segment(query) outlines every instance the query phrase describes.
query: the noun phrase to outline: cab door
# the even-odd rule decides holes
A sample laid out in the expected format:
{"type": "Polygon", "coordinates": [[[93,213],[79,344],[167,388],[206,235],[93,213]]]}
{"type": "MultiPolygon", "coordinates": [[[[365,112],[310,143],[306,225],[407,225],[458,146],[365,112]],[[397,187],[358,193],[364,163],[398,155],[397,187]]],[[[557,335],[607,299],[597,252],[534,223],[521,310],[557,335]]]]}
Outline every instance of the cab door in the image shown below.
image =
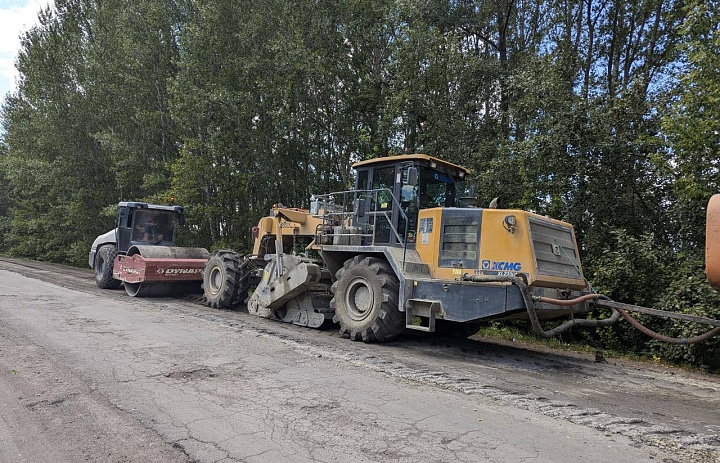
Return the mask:
{"type": "Polygon", "coordinates": [[[391,223],[396,223],[393,197],[396,193],[395,174],[396,166],[392,165],[385,167],[377,167],[372,170],[371,190],[375,190],[371,193],[369,204],[370,223],[374,224],[374,244],[389,244],[394,242],[394,234],[391,229],[391,223]]]}
{"type": "Polygon", "coordinates": [[[399,190],[398,199],[400,206],[396,219],[398,235],[407,243],[408,247],[414,247],[416,238],[418,215],[420,206],[418,196],[419,188],[417,176],[417,167],[414,168],[414,181],[410,172],[413,166],[410,165],[400,166],[398,174],[395,179],[399,179],[399,190]]]}

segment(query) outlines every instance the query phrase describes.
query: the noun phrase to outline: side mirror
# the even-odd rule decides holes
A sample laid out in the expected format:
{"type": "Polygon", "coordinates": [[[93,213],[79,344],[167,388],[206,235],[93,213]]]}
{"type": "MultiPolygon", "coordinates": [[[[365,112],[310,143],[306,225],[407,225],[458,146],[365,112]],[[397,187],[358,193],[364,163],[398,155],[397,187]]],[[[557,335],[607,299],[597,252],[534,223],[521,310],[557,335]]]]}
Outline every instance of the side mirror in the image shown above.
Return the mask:
{"type": "Polygon", "coordinates": [[[406,184],[409,185],[413,186],[417,185],[418,181],[418,171],[416,167],[409,167],[408,170],[407,180],[406,184]]]}
{"type": "Polygon", "coordinates": [[[354,215],[359,218],[361,218],[365,216],[366,203],[366,199],[364,198],[358,198],[354,200],[354,215]]]}

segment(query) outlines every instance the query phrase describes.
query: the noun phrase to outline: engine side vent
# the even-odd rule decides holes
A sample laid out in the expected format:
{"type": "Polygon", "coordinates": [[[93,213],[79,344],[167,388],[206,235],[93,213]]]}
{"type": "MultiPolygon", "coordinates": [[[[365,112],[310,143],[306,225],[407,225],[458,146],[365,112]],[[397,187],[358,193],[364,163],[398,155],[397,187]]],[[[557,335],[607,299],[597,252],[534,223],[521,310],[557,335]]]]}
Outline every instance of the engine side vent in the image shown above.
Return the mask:
{"type": "Polygon", "coordinates": [[[448,208],[443,211],[439,261],[438,266],[446,267],[478,268],[479,259],[480,227],[482,216],[481,210],[460,209],[448,208]]]}
{"type": "Polygon", "coordinates": [[[539,274],[570,279],[583,279],[580,269],[578,252],[576,248],[572,228],[541,220],[530,217],[529,221],[531,238],[536,265],[539,274]]]}

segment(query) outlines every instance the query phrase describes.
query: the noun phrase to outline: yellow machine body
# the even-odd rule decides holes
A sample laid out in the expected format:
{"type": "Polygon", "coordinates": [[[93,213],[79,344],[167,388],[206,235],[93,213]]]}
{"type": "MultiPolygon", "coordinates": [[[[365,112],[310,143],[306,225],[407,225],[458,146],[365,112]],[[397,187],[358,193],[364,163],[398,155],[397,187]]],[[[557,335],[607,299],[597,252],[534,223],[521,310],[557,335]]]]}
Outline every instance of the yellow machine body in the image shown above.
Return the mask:
{"type": "Polygon", "coordinates": [[[320,216],[311,214],[309,210],[297,208],[289,208],[274,206],[271,210],[269,216],[261,218],[253,231],[255,238],[253,249],[253,254],[257,256],[275,252],[274,242],[278,236],[283,236],[283,243],[287,246],[293,246],[293,240],[300,240],[302,245],[307,246],[311,245],[323,221],[320,216]]]}
{"type": "MultiPolygon", "coordinates": [[[[568,223],[520,210],[482,209],[479,231],[476,235],[473,224],[464,228],[452,230],[442,223],[443,208],[420,210],[419,217],[420,227],[415,247],[423,262],[429,266],[430,276],[435,279],[446,280],[456,279],[463,274],[512,275],[523,274],[531,286],[541,287],[563,288],[582,291],[586,285],[582,273],[573,227],[568,223]],[[478,265],[472,268],[455,265],[439,266],[441,253],[457,245],[457,240],[441,240],[443,233],[449,234],[453,232],[463,235],[460,241],[464,241],[466,251],[455,251],[467,253],[463,256],[473,260],[472,240],[479,239],[479,252],[478,265]],[[432,220],[433,227],[427,227],[428,220],[432,220]]],[[[458,263],[466,259],[457,259],[458,263]]]]}

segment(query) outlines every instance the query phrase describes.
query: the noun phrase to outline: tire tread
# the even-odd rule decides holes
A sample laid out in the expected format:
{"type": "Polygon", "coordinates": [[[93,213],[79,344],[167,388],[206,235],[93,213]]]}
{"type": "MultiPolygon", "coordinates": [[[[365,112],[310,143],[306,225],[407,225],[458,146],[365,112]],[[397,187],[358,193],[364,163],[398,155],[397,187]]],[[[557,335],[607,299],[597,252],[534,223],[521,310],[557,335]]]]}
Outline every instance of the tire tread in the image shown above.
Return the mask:
{"type": "Polygon", "coordinates": [[[117,247],[113,244],[105,244],[98,249],[95,260],[95,278],[98,287],[102,289],[116,289],[120,287],[122,283],[121,281],[114,278],[113,273],[113,267],[115,258],[117,254],[117,247]],[[97,267],[102,258],[104,265],[100,275],[97,267]]]}
{"type": "Polygon", "coordinates": [[[341,281],[345,274],[352,268],[356,266],[366,267],[372,271],[380,284],[381,292],[381,306],[366,320],[362,321],[361,326],[350,326],[356,322],[348,322],[339,311],[344,309],[338,307],[338,303],[335,296],[330,303],[330,307],[335,309],[334,322],[340,325],[340,333],[348,336],[352,341],[375,342],[384,342],[393,340],[405,327],[405,318],[403,313],[398,310],[399,290],[399,283],[397,277],[387,261],[376,257],[359,255],[347,260],[336,274],[336,280],[330,288],[334,295],[343,288],[341,281]]]}

